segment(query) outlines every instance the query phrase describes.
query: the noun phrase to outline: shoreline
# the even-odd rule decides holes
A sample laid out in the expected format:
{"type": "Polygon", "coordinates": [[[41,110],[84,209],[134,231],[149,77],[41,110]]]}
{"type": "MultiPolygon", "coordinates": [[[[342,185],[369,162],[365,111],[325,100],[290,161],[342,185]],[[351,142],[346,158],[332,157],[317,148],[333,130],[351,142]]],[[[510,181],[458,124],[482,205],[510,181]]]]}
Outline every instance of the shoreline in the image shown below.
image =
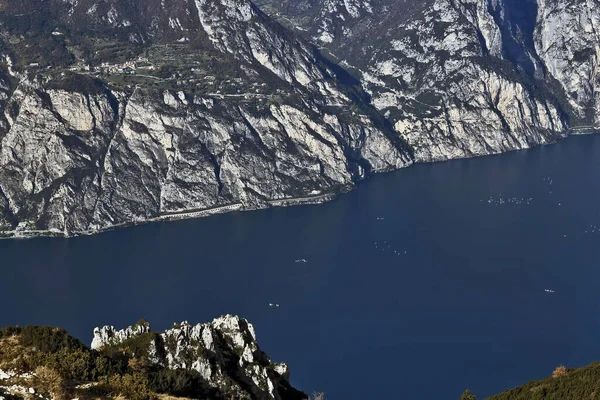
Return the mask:
{"type": "Polygon", "coordinates": [[[159,222],[165,222],[197,219],[238,211],[243,212],[261,210],[270,208],[322,204],[330,201],[336,198],[340,195],[348,192],[354,189],[354,187],[337,187],[333,191],[313,196],[294,198],[267,200],[264,206],[245,206],[241,203],[236,203],[204,209],[198,209],[186,210],[178,212],[171,212],[152,218],[121,223],[93,230],[77,232],[69,234],[59,230],[40,230],[0,231],[0,240],[22,240],[40,238],[61,238],[66,239],[79,237],[90,236],[118,229],[159,222]]]}
{"type": "MultiPolygon", "coordinates": [[[[235,203],[204,209],[195,209],[164,213],[160,216],[121,223],[97,229],[70,233],[58,230],[20,230],[0,231],[0,240],[45,238],[61,238],[66,239],[94,235],[118,229],[159,222],[163,222],[198,219],[237,211],[241,212],[261,210],[271,208],[322,204],[333,200],[339,196],[349,192],[357,188],[360,182],[356,182],[352,185],[340,186],[332,188],[327,192],[312,196],[267,200],[262,204],[249,205],[245,206],[241,203],[235,203]]],[[[403,167],[389,170],[381,170],[373,172],[362,180],[366,180],[377,174],[398,171],[419,164],[433,164],[457,160],[462,160],[506,154],[511,152],[527,150],[543,146],[555,145],[563,140],[574,137],[600,134],[600,127],[585,126],[569,128],[566,134],[549,143],[540,143],[527,148],[511,150],[499,153],[493,153],[482,155],[475,155],[471,157],[463,157],[431,161],[415,161],[403,167]]]]}

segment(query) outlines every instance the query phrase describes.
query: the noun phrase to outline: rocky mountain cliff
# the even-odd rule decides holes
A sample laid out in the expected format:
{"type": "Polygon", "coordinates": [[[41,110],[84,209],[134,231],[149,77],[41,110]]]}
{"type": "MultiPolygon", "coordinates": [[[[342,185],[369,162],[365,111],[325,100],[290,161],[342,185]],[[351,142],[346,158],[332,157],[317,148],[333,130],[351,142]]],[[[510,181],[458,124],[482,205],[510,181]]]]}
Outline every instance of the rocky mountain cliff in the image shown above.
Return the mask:
{"type": "Polygon", "coordinates": [[[496,153],[551,142],[570,132],[589,132],[598,128],[599,43],[596,29],[600,12],[600,2],[580,0],[430,0],[417,2],[409,0],[323,0],[310,3],[304,2],[257,0],[259,4],[292,28],[296,27],[329,52],[341,64],[353,69],[372,98],[372,104],[393,123],[396,131],[413,149],[416,161],[431,161],[496,153]],[[311,18],[304,18],[306,8],[312,10],[311,18]]]}
{"type": "Polygon", "coordinates": [[[247,0],[180,2],[178,7],[139,1],[133,10],[144,10],[139,15],[127,8],[132,2],[113,1],[105,16],[94,3],[57,1],[32,4],[30,14],[18,14],[22,23],[8,22],[8,16],[23,11],[23,4],[6,3],[0,17],[4,21],[5,66],[3,106],[5,118],[0,135],[0,229],[7,235],[51,234],[70,236],[143,221],[188,217],[232,210],[257,208],[294,201],[323,201],[328,195],[344,191],[369,173],[399,168],[412,162],[408,151],[386,122],[365,100],[361,88],[341,83],[336,73],[314,49],[266,17],[247,0]],[[40,7],[48,14],[59,8],[58,22],[33,33],[29,30],[40,7]],[[50,40],[46,65],[23,49],[24,43],[50,40]],[[72,61],[66,65],[48,62],[54,54],[71,53],[72,61]],[[87,41],[81,41],[82,30],[86,28],[87,41]],[[159,13],[164,19],[152,19],[152,13],[159,13]]]}
{"type": "MultiPolygon", "coordinates": [[[[163,332],[153,332],[145,320],[120,331],[110,326],[95,329],[91,349],[60,328],[32,326],[0,328],[0,400],[18,400],[29,399],[52,400],[74,399],[87,400],[98,399],[163,400],[188,399],[224,400],[234,399],[255,400],[309,400],[308,396],[290,386],[288,366],[283,363],[274,363],[258,347],[253,326],[246,320],[236,316],[226,315],[204,324],[191,325],[186,322],[175,325],[163,332]]],[[[586,367],[571,369],[560,366],[552,373],[552,377],[528,383],[488,398],[488,400],[509,400],[554,399],[569,400],[598,399],[598,384],[600,377],[600,363],[593,363],[586,367]]],[[[475,396],[467,390],[460,399],[474,400],[475,396]]]]}
{"type": "Polygon", "coordinates": [[[247,321],[236,316],[226,315],[208,323],[193,326],[184,321],[161,333],[152,332],[148,323],[144,321],[120,331],[108,326],[95,329],[91,350],[62,330],[46,327],[0,328],[0,397],[14,399],[35,397],[43,399],[100,398],[154,399],[172,396],[183,398],[268,400],[306,400],[308,396],[290,386],[288,366],[283,363],[274,363],[259,349],[253,326],[247,321]]]}
{"type": "Polygon", "coordinates": [[[260,399],[292,399],[305,400],[307,396],[291,387],[289,383],[289,371],[286,363],[274,363],[259,349],[254,328],[249,322],[236,316],[227,315],[204,324],[191,325],[187,322],[182,322],[159,334],[152,334],[149,324],[143,323],[120,331],[111,326],[95,329],[91,349],[98,350],[124,346],[129,342],[144,339],[148,346],[144,352],[148,364],[174,370],[191,370],[199,373],[206,385],[224,394],[235,393],[237,398],[244,397],[260,399]]]}
{"type": "Polygon", "coordinates": [[[497,153],[552,142],[571,133],[593,132],[600,123],[598,26],[600,15],[599,0],[347,0],[257,1],[258,7],[248,0],[19,1],[0,0],[0,171],[0,236],[87,234],[139,222],[203,216],[218,212],[322,201],[347,190],[372,173],[400,168],[414,163],[497,153]]]}

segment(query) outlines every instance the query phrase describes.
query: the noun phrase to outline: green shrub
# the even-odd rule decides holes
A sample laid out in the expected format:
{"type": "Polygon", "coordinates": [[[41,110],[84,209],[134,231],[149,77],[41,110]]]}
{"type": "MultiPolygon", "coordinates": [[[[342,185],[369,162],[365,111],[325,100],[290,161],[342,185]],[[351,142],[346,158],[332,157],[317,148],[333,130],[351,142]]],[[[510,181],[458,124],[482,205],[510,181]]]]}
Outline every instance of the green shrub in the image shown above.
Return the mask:
{"type": "Polygon", "coordinates": [[[589,400],[600,400],[600,363],[595,363],[588,366],[581,368],[563,371],[557,376],[530,382],[522,386],[518,387],[488,398],[488,400],[580,400],[584,399],[589,400]]]}
{"type": "Polygon", "coordinates": [[[460,400],[477,400],[476,396],[469,390],[468,389],[461,395],[460,400]]]}
{"type": "Polygon", "coordinates": [[[158,341],[160,336],[158,333],[150,332],[132,338],[121,343],[104,347],[101,351],[101,353],[110,358],[119,357],[119,354],[123,355],[124,354],[131,358],[135,357],[143,360],[147,360],[149,356],[148,352],[151,346],[151,343],[158,341]]]}
{"type": "Polygon", "coordinates": [[[100,80],[79,74],[71,73],[66,73],[63,77],[51,81],[47,84],[47,88],[52,89],[60,89],[72,92],[76,92],[84,94],[93,95],[101,94],[105,92],[104,84],[100,80]]]}
{"type": "Polygon", "coordinates": [[[22,328],[14,326],[10,326],[8,327],[0,328],[0,339],[16,336],[16,335],[20,334],[22,328]]]}
{"type": "Polygon", "coordinates": [[[130,358],[125,354],[121,353],[117,353],[110,357],[103,354],[98,354],[95,359],[95,364],[91,378],[93,381],[97,381],[101,378],[113,375],[124,375],[128,370],[128,363],[130,358]]]}
{"type": "Polygon", "coordinates": [[[198,372],[193,370],[178,369],[174,370],[163,369],[149,374],[149,387],[153,392],[171,395],[173,396],[193,398],[210,398],[210,394],[211,390],[202,377],[198,372]]]}
{"type": "Polygon", "coordinates": [[[36,379],[36,386],[38,390],[48,395],[57,400],[66,400],[71,398],[68,386],[62,376],[56,370],[43,366],[35,369],[36,379]]]}
{"type": "Polygon", "coordinates": [[[27,347],[33,347],[39,351],[47,353],[55,353],[64,349],[71,351],[80,350],[87,350],[87,347],[81,342],[67,333],[65,329],[56,328],[45,326],[41,327],[37,326],[27,326],[21,329],[19,337],[20,344],[27,347]]]}
{"type": "Polygon", "coordinates": [[[70,380],[84,382],[92,379],[95,362],[94,354],[90,351],[62,349],[56,352],[48,353],[38,351],[34,352],[28,357],[27,361],[32,368],[43,367],[47,367],[57,372],[62,378],[70,380]]]}
{"type": "Polygon", "coordinates": [[[135,374],[117,375],[111,376],[108,380],[107,385],[112,393],[114,394],[123,396],[129,400],[146,400],[155,399],[155,395],[150,391],[148,383],[148,379],[140,373],[133,373],[135,374]]]}

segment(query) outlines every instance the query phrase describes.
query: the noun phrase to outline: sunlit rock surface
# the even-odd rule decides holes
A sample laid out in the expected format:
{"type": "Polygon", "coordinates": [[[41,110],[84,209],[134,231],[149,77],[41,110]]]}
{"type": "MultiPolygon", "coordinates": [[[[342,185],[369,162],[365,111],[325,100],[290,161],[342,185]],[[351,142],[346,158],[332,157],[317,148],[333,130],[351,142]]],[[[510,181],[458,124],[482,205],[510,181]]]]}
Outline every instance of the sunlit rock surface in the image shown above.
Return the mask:
{"type": "Polygon", "coordinates": [[[25,0],[0,8],[0,54],[0,236],[11,237],[89,234],[121,226],[151,221],[198,217],[222,212],[325,201],[354,187],[356,183],[374,173],[408,166],[412,163],[494,154],[553,142],[571,133],[591,133],[600,126],[598,0],[326,0],[306,1],[238,0],[110,1],[98,3],[91,0],[44,2],[25,0]],[[57,23],[49,28],[34,16],[46,15],[57,23]]]}
{"type": "MultiPolygon", "coordinates": [[[[210,386],[216,389],[228,388],[225,392],[249,392],[253,398],[268,399],[305,399],[304,395],[292,388],[289,383],[289,370],[285,363],[274,363],[259,348],[253,326],[247,320],[231,315],[226,315],[207,323],[194,325],[184,322],[177,324],[162,333],[150,343],[148,351],[149,362],[171,369],[189,369],[197,371],[210,386]]],[[[146,322],[121,330],[116,330],[110,326],[95,329],[91,349],[100,349],[106,346],[118,346],[130,339],[134,339],[150,332],[150,327],[146,322]]]]}

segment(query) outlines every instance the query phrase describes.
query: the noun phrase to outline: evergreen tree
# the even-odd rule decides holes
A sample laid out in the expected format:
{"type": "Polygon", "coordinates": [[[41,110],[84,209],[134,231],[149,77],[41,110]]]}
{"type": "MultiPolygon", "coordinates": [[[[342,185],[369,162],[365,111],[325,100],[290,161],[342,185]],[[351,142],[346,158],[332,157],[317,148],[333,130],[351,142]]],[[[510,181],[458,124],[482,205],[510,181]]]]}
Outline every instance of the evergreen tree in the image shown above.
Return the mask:
{"type": "Polygon", "coordinates": [[[477,400],[476,396],[468,389],[461,395],[460,400],[477,400]]]}

